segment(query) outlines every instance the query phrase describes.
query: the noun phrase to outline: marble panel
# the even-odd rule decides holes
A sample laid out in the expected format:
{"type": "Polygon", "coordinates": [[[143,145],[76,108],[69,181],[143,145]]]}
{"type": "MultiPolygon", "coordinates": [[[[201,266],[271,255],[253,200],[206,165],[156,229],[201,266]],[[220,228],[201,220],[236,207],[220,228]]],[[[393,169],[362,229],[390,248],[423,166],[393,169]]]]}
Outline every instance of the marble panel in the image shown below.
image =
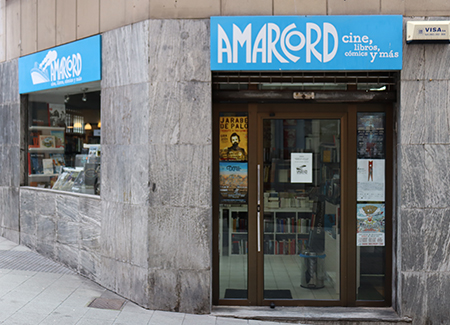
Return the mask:
{"type": "Polygon", "coordinates": [[[425,204],[427,207],[444,208],[450,207],[449,196],[450,198],[450,170],[448,166],[450,159],[450,145],[448,144],[442,145],[425,145],[425,186],[426,190],[425,197],[425,204]]]}
{"type": "MultiPolygon", "coordinates": [[[[101,129],[101,134],[102,156],[103,154],[103,147],[107,145],[111,145],[115,144],[115,133],[116,131],[114,127],[116,124],[115,122],[116,112],[114,108],[114,100],[116,88],[107,88],[102,85],[101,96],[101,121],[102,125],[101,129]]],[[[102,82],[106,79],[103,78],[102,82]]]]}
{"type": "Polygon", "coordinates": [[[428,291],[426,286],[427,282],[426,276],[424,273],[410,272],[402,272],[400,275],[401,281],[400,304],[402,309],[401,314],[402,316],[411,317],[414,319],[415,324],[425,324],[424,319],[427,313],[427,299],[428,291]]]}
{"type": "Polygon", "coordinates": [[[450,275],[447,271],[446,273],[428,273],[428,275],[425,287],[427,292],[426,317],[424,324],[445,324],[449,322],[450,316],[450,310],[444,302],[450,300],[450,275]]]}
{"type": "Polygon", "coordinates": [[[53,243],[53,245],[56,241],[56,224],[54,219],[50,217],[44,216],[38,216],[36,219],[37,228],[36,230],[36,234],[38,242],[46,242],[53,243]]]}
{"type": "Polygon", "coordinates": [[[130,121],[131,129],[130,127],[131,136],[130,140],[131,144],[143,146],[149,143],[148,131],[149,127],[150,100],[150,94],[149,83],[140,83],[131,85],[126,88],[126,94],[128,102],[127,108],[131,113],[130,121]]]}
{"type": "Polygon", "coordinates": [[[450,48],[445,44],[425,44],[425,79],[442,80],[446,80],[450,79],[450,68],[447,63],[450,59],[450,48]]]}
{"type": "Polygon", "coordinates": [[[103,256],[101,256],[100,265],[101,270],[100,273],[100,284],[108,289],[112,290],[116,290],[116,279],[117,265],[117,261],[103,256]]]}
{"type": "Polygon", "coordinates": [[[36,235],[36,217],[34,212],[23,210],[25,211],[21,211],[20,216],[20,231],[21,233],[31,235],[35,237],[36,235]]]}
{"type": "Polygon", "coordinates": [[[102,88],[114,87],[119,86],[137,83],[148,82],[149,52],[149,39],[148,35],[149,29],[149,21],[144,21],[138,23],[126,26],[104,33],[102,39],[102,88]]]}
{"type": "Polygon", "coordinates": [[[56,214],[59,219],[67,221],[78,222],[80,221],[80,217],[78,212],[79,204],[79,198],[75,196],[69,195],[62,195],[58,194],[56,198],[56,214]]]}
{"type": "Polygon", "coordinates": [[[18,231],[5,228],[4,228],[2,229],[1,230],[1,236],[15,243],[20,244],[20,239],[21,233],[18,231]]]}
{"type": "Polygon", "coordinates": [[[130,161],[134,157],[130,157],[129,146],[121,145],[114,145],[112,146],[108,146],[102,147],[102,161],[104,162],[102,165],[102,199],[105,199],[109,201],[120,202],[131,202],[131,192],[130,161]]]}
{"type": "Polygon", "coordinates": [[[164,82],[154,81],[149,86],[150,106],[148,135],[150,144],[156,145],[171,144],[177,144],[180,140],[180,122],[181,108],[183,105],[181,101],[181,88],[179,83],[173,82],[164,82]]]}
{"type": "MultiPolygon", "coordinates": [[[[402,81],[407,80],[423,80],[425,77],[425,45],[415,43],[411,44],[407,44],[405,40],[403,40],[403,68],[401,72],[400,78],[402,81]]],[[[423,17],[404,17],[403,20],[404,35],[406,32],[406,25],[408,21],[423,20],[423,17]]],[[[394,0],[396,1],[391,1],[391,5],[396,2],[399,0],[394,0]]]]}
{"type": "Polygon", "coordinates": [[[211,209],[205,208],[186,208],[182,210],[182,214],[179,219],[179,229],[178,236],[179,245],[177,248],[177,255],[176,259],[178,268],[189,270],[207,270],[211,268],[211,253],[212,213],[211,209]]]}
{"type": "Polygon", "coordinates": [[[18,83],[18,73],[17,68],[18,60],[12,60],[0,64],[0,72],[2,76],[8,75],[10,78],[0,78],[0,103],[4,104],[11,103],[15,103],[19,102],[18,83]]]}
{"type": "Polygon", "coordinates": [[[66,245],[57,243],[56,245],[56,249],[55,253],[56,255],[56,259],[63,264],[73,270],[77,271],[78,269],[79,261],[79,257],[80,253],[79,249],[66,245]]]}
{"type": "Polygon", "coordinates": [[[411,271],[424,270],[426,266],[425,264],[426,258],[426,249],[424,244],[425,236],[427,232],[426,223],[427,214],[432,212],[430,210],[420,209],[400,209],[400,227],[401,225],[400,240],[401,244],[400,251],[401,263],[400,263],[402,271],[411,271]]]}
{"type": "Polygon", "coordinates": [[[20,233],[20,244],[32,249],[35,249],[36,247],[36,236],[31,234],[28,234],[22,231],[20,233]]]}
{"type": "Polygon", "coordinates": [[[1,193],[2,201],[2,207],[0,210],[3,216],[2,221],[2,227],[13,230],[19,231],[19,222],[20,218],[19,205],[20,205],[19,200],[19,188],[12,188],[8,187],[6,188],[2,188],[1,193]]]}
{"type": "Polygon", "coordinates": [[[56,46],[56,0],[39,0],[37,8],[37,45],[39,51],[56,46]]]}
{"type": "Polygon", "coordinates": [[[185,83],[181,83],[181,99],[182,106],[179,108],[181,112],[180,121],[180,144],[189,144],[202,145],[204,144],[211,145],[212,141],[212,136],[211,127],[212,123],[211,114],[212,110],[211,87],[211,83],[207,82],[189,82],[185,83]]]}
{"type": "Polygon", "coordinates": [[[180,145],[178,146],[150,146],[150,171],[149,178],[155,189],[150,195],[149,206],[167,205],[178,207],[194,206],[201,207],[207,207],[211,206],[211,148],[209,145],[205,146],[187,145],[180,145]]]}
{"type": "Polygon", "coordinates": [[[42,241],[38,239],[36,241],[36,246],[35,248],[36,252],[51,259],[55,259],[56,253],[56,249],[55,242],[46,241],[42,241]]]}
{"type": "Polygon", "coordinates": [[[138,205],[143,205],[147,206],[149,202],[150,191],[152,190],[151,185],[149,182],[149,159],[150,159],[147,145],[143,146],[133,145],[128,147],[129,153],[128,155],[130,159],[128,160],[129,164],[128,168],[130,173],[128,182],[130,183],[131,197],[131,203],[138,205]]]}
{"type": "Polygon", "coordinates": [[[123,26],[126,24],[125,14],[125,10],[127,6],[127,1],[123,0],[100,0],[100,31],[102,32],[123,26]]]}
{"type": "Polygon", "coordinates": [[[131,263],[138,266],[143,267],[148,267],[149,242],[149,220],[148,207],[140,206],[130,205],[131,229],[131,263]]]}
{"type": "Polygon", "coordinates": [[[149,240],[148,247],[148,263],[150,268],[172,269],[176,268],[177,262],[177,253],[180,248],[180,246],[185,244],[179,241],[180,233],[180,221],[183,214],[183,209],[171,208],[164,208],[149,208],[149,227],[148,236],[149,240]]]}
{"type": "Polygon", "coordinates": [[[114,169],[114,157],[115,153],[112,146],[108,145],[102,145],[101,150],[102,159],[101,174],[101,194],[102,200],[112,201],[116,182],[117,182],[116,178],[114,177],[114,173],[110,170],[114,169]]]}
{"type": "Polygon", "coordinates": [[[101,202],[100,198],[96,199],[92,198],[86,198],[80,197],[79,202],[79,211],[80,217],[82,222],[86,224],[91,224],[100,227],[102,217],[101,202]]]}
{"type": "Polygon", "coordinates": [[[149,283],[150,287],[149,292],[149,307],[152,309],[170,311],[179,311],[180,297],[179,298],[180,288],[180,283],[177,271],[166,269],[149,269],[149,283]]]}
{"type": "Polygon", "coordinates": [[[77,0],[77,9],[76,13],[77,17],[83,17],[83,19],[77,19],[77,39],[80,39],[89,36],[97,34],[101,31],[99,30],[100,26],[100,5],[99,0],[77,0]]]}
{"type": "Polygon", "coordinates": [[[110,202],[102,199],[102,206],[103,216],[101,226],[101,236],[100,240],[101,250],[101,255],[110,258],[114,258],[116,249],[116,232],[117,214],[122,205],[118,203],[114,202],[110,202]]]}
{"type": "Polygon", "coordinates": [[[86,216],[82,216],[80,226],[80,247],[85,250],[90,251],[100,252],[100,242],[101,228],[101,224],[86,216]]]}
{"type": "Polygon", "coordinates": [[[428,132],[428,127],[425,121],[426,112],[425,109],[425,81],[402,81],[400,85],[401,89],[400,119],[399,128],[400,143],[405,144],[422,144],[425,142],[425,138],[428,132]]]}
{"type": "Polygon", "coordinates": [[[401,157],[399,160],[400,173],[398,180],[400,187],[400,206],[404,208],[424,207],[425,205],[426,189],[425,175],[426,171],[425,149],[423,145],[402,145],[400,149],[401,157]]]}
{"type": "Polygon", "coordinates": [[[73,246],[73,248],[80,249],[80,224],[78,223],[68,221],[64,220],[57,220],[57,234],[56,236],[57,242],[61,244],[73,246]]]}
{"type": "Polygon", "coordinates": [[[21,1],[8,1],[8,5],[5,6],[6,12],[5,21],[6,19],[5,37],[6,35],[6,59],[9,60],[20,57],[21,35],[20,17],[21,7],[21,1]]]}
{"type": "Polygon", "coordinates": [[[131,233],[132,223],[130,210],[132,205],[128,204],[123,204],[119,211],[115,214],[116,222],[116,239],[115,237],[116,245],[115,258],[119,261],[129,263],[131,260],[131,233]]]}
{"type": "Polygon", "coordinates": [[[180,306],[179,311],[184,313],[199,314],[206,314],[210,313],[211,307],[210,301],[211,283],[211,274],[210,270],[184,270],[180,272],[180,306]]]}
{"type": "Polygon", "coordinates": [[[426,125],[426,131],[425,143],[449,143],[450,139],[448,102],[449,103],[448,81],[425,81],[425,119],[423,123],[426,125]]]}
{"type": "MultiPolygon", "coordinates": [[[[77,0],[66,0],[62,1],[57,1],[56,8],[56,45],[67,43],[76,40],[77,18],[76,12],[77,8],[77,0]]],[[[82,20],[80,16],[80,20],[82,20]]]]}
{"type": "Polygon", "coordinates": [[[396,14],[403,15],[405,11],[405,1],[403,0],[381,0],[381,14],[385,15],[389,14],[390,15],[396,14]]]}
{"type": "Polygon", "coordinates": [[[266,0],[258,1],[257,6],[253,0],[222,0],[221,7],[221,15],[231,16],[250,15],[273,15],[272,0],[266,0]]]}
{"type": "Polygon", "coordinates": [[[172,82],[193,80],[198,81],[210,82],[211,78],[210,65],[209,19],[190,20],[150,20],[149,29],[150,33],[149,38],[149,42],[150,50],[149,54],[150,68],[149,73],[151,82],[157,82],[167,81],[172,82]]]}
{"type": "Polygon", "coordinates": [[[21,189],[20,192],[20,209],[21,215],[25,212],[29,212],[34,213],[35,209],[35,199],[36,191],[31,190],[21,189]]]}
{"type": "Polygon", "coordinates": [[[148,269],[131,265],[129,268],[130,286],[131,284],[129,298],[140,305],[148,308],[149,307],[148,303],[149,291],[148,269]]]}
{"type": "Polygon", "coordinates": [[[99,255],[88,252],[84,250],[80,250],[80,257],[79,272],[90,279],[98,282],[99,281],[98,276],[99,278],[100,261],[101,259],[99,255]]]}
{"type": "Polygon", "coordinates": [[[173,19],[190,18],[194,19],[203,18],[207,18],[211,16],[216,16],[220,15],[220,0],[186,0],[182,1],[174,0],[150,0],[150,18],[162,18],[173,19]]]}
{"type": "Polygon", "coordinates": [[[116,292],[121,295],[125,297],[130,297],[131,293],[131,284],[130,269],[131,265],[128,263],[124,263],[120,261],[117,261],[116,264],[116,292]]]}
{"type": "Polygon", "coordinates": [[[37,215],[50,216],[56,216],[56,197],[57,197],[54,193],[42,192],[36,191],[35,196],[35,211],[37,215]]]}

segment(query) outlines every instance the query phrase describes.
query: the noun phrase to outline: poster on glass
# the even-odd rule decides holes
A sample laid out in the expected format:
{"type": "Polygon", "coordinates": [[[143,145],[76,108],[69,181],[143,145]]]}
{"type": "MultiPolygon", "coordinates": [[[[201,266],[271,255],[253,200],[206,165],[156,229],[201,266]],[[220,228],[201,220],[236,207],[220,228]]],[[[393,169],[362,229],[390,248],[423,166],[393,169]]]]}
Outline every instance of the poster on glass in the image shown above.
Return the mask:
{"type": "Polygon", "coordinates": [[[248,192],[248,170],[247,163],[239,162],[231,162],[221,161],[220,164],[219,180],[220,192],[220,204],[247,204],[248,192]]]}
{"type": "Polygon", "coordinates": [[[357,159],[357,201],[374,202],[379,202],[385,200],[385,159],[357,159]]]}
{"type": "Polygon", "coordinates": [[[359,159],[365,158],[378,159],[385,159],[385,131],[384,129],[385,113],[358,113],[358,148],[357,155],[359,159]]]}
{"type": "Polygon", "coordinates": [[[220,119],[220,161],[247,161],[248,149],[248,116],[222,116],[220,119]]]}
{"type": "Polygon", "coordinates": [[[357,204],[357,246],[385,246],[385,204],[357,204]]]}

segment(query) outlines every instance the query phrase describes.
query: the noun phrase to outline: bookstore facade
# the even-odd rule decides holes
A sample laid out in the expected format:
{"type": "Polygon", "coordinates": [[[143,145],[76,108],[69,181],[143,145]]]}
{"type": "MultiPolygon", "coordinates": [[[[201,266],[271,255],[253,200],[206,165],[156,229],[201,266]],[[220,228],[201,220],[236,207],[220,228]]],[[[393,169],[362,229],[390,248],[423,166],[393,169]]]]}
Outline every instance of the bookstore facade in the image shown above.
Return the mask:
{"type": "Polygon", "coordinates": [[[217,306],[292,306],[393,307],[400,317],[411,317],[417,324],[443,321],[450,313],[437,304],[438,299],[449,299],[450,274],[448,256],[449,204],[449,100],[450,68],[441,69],[450,54],[448,44],[406,44],[404,30],[408,18],[399,15],[331,16],[216,16],[205,19],[147,19],[0,62],[0,128],[0,164],[1,234],[61,263],[146,308],[193,313],[209,313],[217,306]]]}

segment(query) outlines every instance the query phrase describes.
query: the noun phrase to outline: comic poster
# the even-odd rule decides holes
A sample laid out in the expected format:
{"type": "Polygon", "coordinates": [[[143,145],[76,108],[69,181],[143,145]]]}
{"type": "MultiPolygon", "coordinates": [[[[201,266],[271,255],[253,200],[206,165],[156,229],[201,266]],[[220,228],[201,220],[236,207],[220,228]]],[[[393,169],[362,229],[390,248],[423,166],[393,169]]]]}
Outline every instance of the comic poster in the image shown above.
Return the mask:
{"type": "Polygon", "coordinates": [[[247,161],[248,151],[248,116],[220,116],[220,161],[247,161]]]}
{"type": "Polygon", "coordinates": [[[376,202],[385,201],[385,159],[357,159],[357,201],[376,202]]]}
{"type": "Polygon", "coordinates": [[[385,204],[357,204],[357,246],[385,246],[385,204]]]}
{"type": "Polygon", "coordinates": [[[385,118],[385,113],[358,113],[358,150],[357,154],[360,159],[362,158],[385,159],[385,128],[384,124],[385,118]]]}
{"type": "Polygon", "coordinates": [[[231,162],[221,161],[220,164],[219,180],[220,192],[220,204],[247,204],[248,194],[248,167],[246,162],[231,162]]]}

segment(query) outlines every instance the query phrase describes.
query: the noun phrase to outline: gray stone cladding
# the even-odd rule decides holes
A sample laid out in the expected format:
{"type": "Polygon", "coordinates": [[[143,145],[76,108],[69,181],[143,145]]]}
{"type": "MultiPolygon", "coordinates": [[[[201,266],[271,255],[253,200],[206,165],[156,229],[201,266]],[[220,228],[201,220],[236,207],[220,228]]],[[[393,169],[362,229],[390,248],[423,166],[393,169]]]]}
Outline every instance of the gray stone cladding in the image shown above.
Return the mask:
{"type": "Polygon", "coordinates": [[[103,64],[102,93],[102,187],[101,274],[100,283],[148,308],[193,313],[210,313],[211,267],[212,156],[211,137],[211,80],[209,64],[209,20],[149,20],[104,33],[102,38],[103,64]]]}
{"type": "Polygon", "coordinates": [[[20,99],[18,87],[18,60],[12,60],[0,64],[0,235],[19,244],[19,204],[20,166],[20,99]]]}
{"type": "Polygon", "coordinates": [[[450,318],[450,310],[442,302],[450,300],[450,170],[449,166],[450,158],[450,44],[404,44],[403,65],[400,86],[400,102],[397,149],[398,161],[398,238],[397,265],[399,288],[398,306],[402,315],[411,317],[414,324],[445,324],[450,318]]]}

